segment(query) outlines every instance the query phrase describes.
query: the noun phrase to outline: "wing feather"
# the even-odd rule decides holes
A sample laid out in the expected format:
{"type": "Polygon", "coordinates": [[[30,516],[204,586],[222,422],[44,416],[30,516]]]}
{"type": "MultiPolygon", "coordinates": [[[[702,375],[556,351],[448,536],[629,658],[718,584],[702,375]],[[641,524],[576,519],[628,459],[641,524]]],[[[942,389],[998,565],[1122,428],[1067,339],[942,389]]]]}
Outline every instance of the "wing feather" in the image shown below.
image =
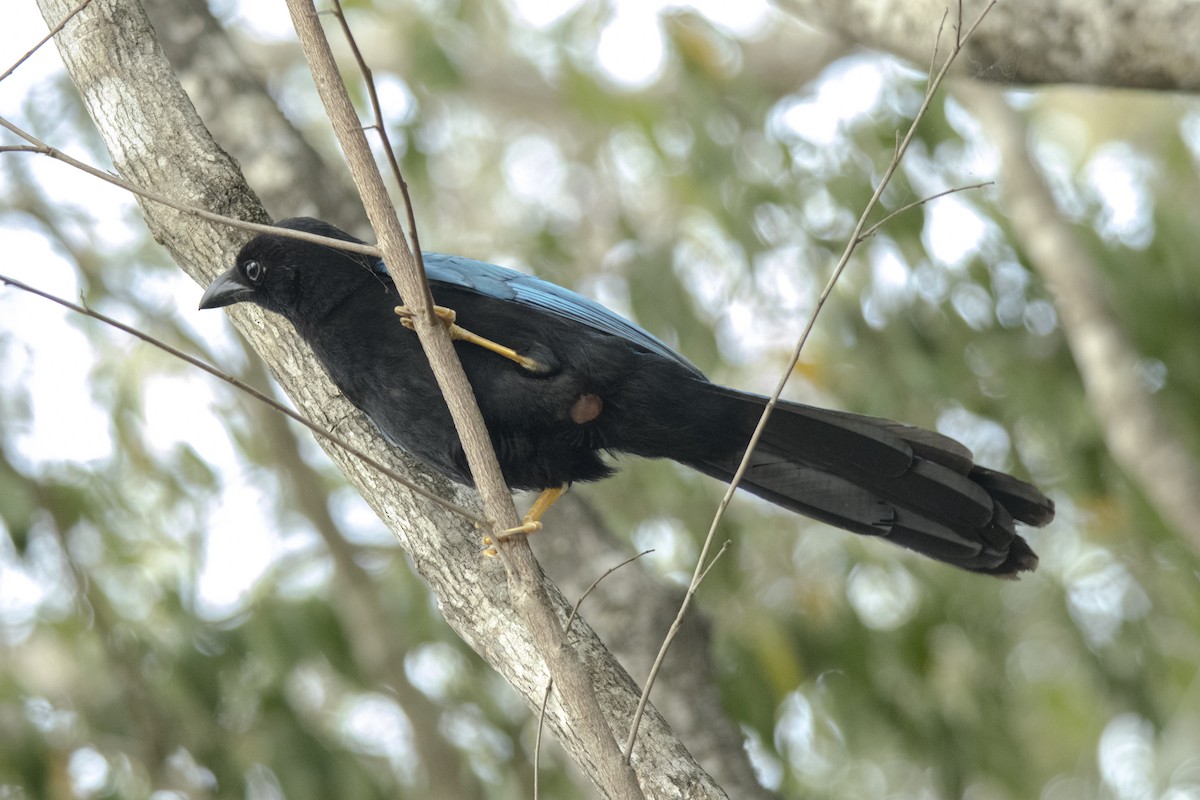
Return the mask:
{"type": "MultiPolygon", "coordinates": [[[[702,376],[700,370],[663,342],[639,326],[625,319],[591,299],[533,276],[488,263],[458,256],[427,252],[423,255],[430,284],[443,284],[498,300],[512,302],[553,315],[569,322],[583,324],[597,331],[624,339],[645,350],[681,364],[697,375],[702,376]]],[[[387,272],[381,261],[376,264],[376,270],[387,272]]]]}

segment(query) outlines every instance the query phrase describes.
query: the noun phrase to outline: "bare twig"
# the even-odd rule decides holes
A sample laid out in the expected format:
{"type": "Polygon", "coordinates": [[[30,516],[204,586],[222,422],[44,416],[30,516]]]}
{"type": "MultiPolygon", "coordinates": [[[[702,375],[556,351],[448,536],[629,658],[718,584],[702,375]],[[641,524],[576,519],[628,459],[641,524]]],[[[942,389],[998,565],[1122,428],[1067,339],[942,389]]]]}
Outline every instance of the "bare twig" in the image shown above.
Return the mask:
{"type": "Polygon", "coordinates": [[[76,304],[7,276],[0,274],[0,284],[8,285],[43,298],[82,315],[92,318],[137,338],[225,382],[260,401],[304,426],[317,435],[327,439],[370,466],[415,493],[450,510],[468,520],[479,525],[486,525],[487,521],[476,514],[424,488],[385,465],[339,436],[319,426],[246,383],[146,333],[80,304],[76,304]]]}
{"type": "MultiPolygon", "coordinates": [[[[629,730],[624,750],[626,759],[631,758],[638,728],[648,702],[651,689],[664,662],[670,645],[678,634],[692,599],[710,570],[726,551],[730,543],[727,539],[707,563],[701,561],[698,565],[680,607],[680,611],[676,614],[652,665],[629,730]]],[[[705,546],[706,552],[710,541],[706,541],[705,546]]]]}
{"type": "Polygon", "coordinates": [[[50,157],[150,201],[214,222],[256,233],[265,233],[290,237],[347,251],[378,257],[382,256],[382,251],[376,246],[361,244],[273,226],[250,222],[222,215],[177,201],[162,193],[140,187],[112,174],[87,164],[47,144],[1,116],[0,126],[28,142],[31,146],[15,145],[0,147],[0,152],[17,152],[36,153],[50,157]]]}
{"type": "MultiPolygon", "coordinates": [[[[533,767],[534,784],[533,789],[533,800],[538,800],[539,795],[540,757],[540,750],[545,717],[548,703],[554,683],[552,677],[547,683],[543,699],[540,708],[535,740],[533,767]]],[[[572,608],[571,612],[563,626],[564,633],[569,633],[571,625],[574,621],[583,602],[597,587],[608,576],[640,558],[655,551],[652,549],[647,549],[631,557],[608,569],[593,581],[590,585],[581,595],[572,608]]]]}
{"type": "MultiPolygon", "coordinates": [[[[931,54],[927,80],[932,82],[936,74],[937,64],[937,60],[940,49],[940,45],[943,31],[949,12],[948,8],[944,10],[935,38],[934,48],[931,54]]],[[[960,18],[961,16],[961,7],[960,9],[960,18]]]]}
{"type": "MultiPolygon", "coordinates": [[[[344,13],[340,0],[333,0],[335,14],[347,40],[366,85],[374,119],[373,127],[380,139],[394,179],[400,189],[407,217],[409,242],[419,270],[424,277],[425,267],[416,223],[414,210],[407,183],[403,176],[388,134],[372,71],[362,54],[344,13]]],[[[431,294],[428,302],[433,303],[431,294]]]]}
{"type": "Polygon", "coordinates": [[[993,185],[994,181],[985,181],[978,183],[952,188],[930,195],[921,198],[904,205],[888,214],[863,232],[858,238],[859,243],[873,236],[892,219],[908,211],[937,199],[956,193],[978,189],[993,185]]]}
{"type": "Polygon", "coordinates": [[[90,4],[91,0],[82,0],[64,16],[62,20],[49,31],[46,35],[0,75],[0,82],[6,79],[28,59],[48,42],[76,16],[90,4]]]}
{"type": "MultiPolygon", "coordinates": [[[[867,221],[902,160],[934,96],[962,49],[998,0],[991,0],[963,35],[962,20],[958,21],[955,47],[929,82],[922,102],[908,130],[897,146],[893,157],[859,218],[843,253],[821,293],[787,364],[768,401],[748,443],[742,459],[719,504],[700,552],[691,582],[672,627],[665,638],[644,687],[639,712],[647,700],[666,653],[696,590],[708,568],[707,557],[718,527],[738,486],[745,474],[755,449],[787,383],[798,362],[803,348],[825,303],[858,246],[876,228],[867,229],[867,221]]],[[[631,726],[625,748],[625,757],[630,759],[640,717],[638,713],[631,726]]]]}

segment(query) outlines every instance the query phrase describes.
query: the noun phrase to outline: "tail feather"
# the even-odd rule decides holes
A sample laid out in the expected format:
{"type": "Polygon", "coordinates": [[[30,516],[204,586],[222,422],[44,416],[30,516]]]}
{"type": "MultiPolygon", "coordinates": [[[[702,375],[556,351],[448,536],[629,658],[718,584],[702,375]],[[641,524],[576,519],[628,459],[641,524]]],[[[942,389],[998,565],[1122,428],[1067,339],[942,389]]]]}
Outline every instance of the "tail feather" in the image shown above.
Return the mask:
{"type": "Polygon", "coordinates": [[[936,432],[885,419],[869,418],[876,419],[880,425],[893,432],[909,444],[914,454],[965,475],[973,468],[973,454],[967,447],[952,438],[936,432]]]}
{"type": "MultiPolygon", "coordinates": [[[[1009,475],[974,465],[972,453],[959,442],[934,432],[881,419],[783,402],[776,407],[741,483],[748,491],[786,508],[857,533],[878,536],[931,557],[968,570],[1009,577],[1036,567],[1037,557],[1015,530],[1015,521],[1041,527],[1054,517],[1054,504],[1034,486],[1009,475]]],[[[748,438],[766,402],[764,398],[713,385],[733,426],[748,438]]],[[[719,457],[687,461],[691,467],[728,482],[741,459],[740,451],[719,457]]]]}
{"type": "MultiPolygon", "coordinates": [[[[741,483],[742,487],[771,502],[806,516],[864,535],[885,535],[894,519],[894,508],[869,490],[824,469],[799,463],[757,451],[741,483]]],[[[730,483],[738,462],[697,461],[688,464],[700,472],[730,483]]]]}
{"type": "Polygon", "coordinates": [[[1054,506],[1043,494],[1032,485],[1006,474],[980,466],[974,466],[970,473],[971,478],[1009,511],[1016,520],[1035,527],[1042,527],[1050,522],[1054,515],[1054,506]]]}
{"type": "Polygon", "coordinates": [[[980,526],[987,524],[993,516],[995,503],[986,490],[968,477],[927,459],[914,456],[908,471],[893,480],[873,485],[875,489],[892,501],[914,510],[941,517],[943,521],[957,525],[980,526]]]}
{"type": "MultiPolygon", "coordinates": [[[[813,452],[823,454],[832,462],[858,466],[887,476],[898,476],[908,469],[913,457],[912,446],[889,428],[876,424],[871,418],[807,407],[804,414],[782,413],[772,417],[771,423],[764,433],[763,441],[785,443],[803,441],[808,443],[813,452]]],[[[765,403],[764,398],[735,392],[730,398],[737,401],[742,415],[753,416],[756,423],[765,403]]],[[[777,408],[783,409],[792,404],[780,403],[777,408]]]]}

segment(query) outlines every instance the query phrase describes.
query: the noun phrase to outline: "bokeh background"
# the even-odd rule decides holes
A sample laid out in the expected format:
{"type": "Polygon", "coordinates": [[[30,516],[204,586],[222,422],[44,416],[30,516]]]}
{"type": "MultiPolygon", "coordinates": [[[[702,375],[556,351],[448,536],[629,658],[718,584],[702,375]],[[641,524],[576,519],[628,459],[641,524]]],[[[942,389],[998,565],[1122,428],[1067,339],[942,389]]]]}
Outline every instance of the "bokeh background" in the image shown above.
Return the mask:
{"type": "MultiPolygon", "coordinates": [[[[0,288],[0,798],[530,797],[535,716],[447,627],[391,537],[301,429],[158,351],[11,288],[0,288]]],[[[983,579],[740,498],[721,531],[733,544],[699,593],[725,712],[740,729],[759,782],[782,797],[1200,799],[1200,597],[1196,529],[1183,530],[1117,459],[1065,338],[1060,312],[995,187],[956,194],[897,217],[860,249],[824,312],[788,390],[789,397],[930,426],[968,442],[982,463],[1030,477],[1056,498],[1059,519],[1030,536],[1042,567],[1016,584],[983,579]]],[[[786,10],[761,3],[364,1],[346,7],[376,77],[427,248],[493,260],[577,289],[636,319],[725,384],[770,391],[856,218],[924,91],[924,68],[813,30],[786,10]]],[[[1019,133],[1139,361],[1110,380],[1135,385],[1183,451],[1195,455],[1200,437],[1200,295],[1196,258],[1200,103],[1180,95],[1002,86],[1019,133]]],[[[1,272],[95,307],[269,389],[267,374],[220,314],[195,312],[199,291],[149,237],[131,197],[45,158],[0,155],[1,272]]],[[[342,185],[308,183],[272,125],[299,129],[324,167],[337,172],[337,151],[281,4],[148,2],[160,37],[211,128],[239,159],[273,215],[317,214],[351,228],[362,223],[342,185]],[[250,101],[264,85],[284,116],[250,101]]],[[[617,479],[577,490],[632,552],[655,548],[638,566],[669,587],[685,582],[722,487],[670,464],[628,462],[617,479]]],[[[883,204],[889,210],[950,187],[1001,179],[1008,168],[962,79],[938,97],[883,204]]],[[[109,163],[53,48],[45,48],[0,85],[0,113],[92,164],[109,163]]],[[[46,32],[32,1],[5,8],[0,64],[11,64],[46,32]]],[[[591,789],[553,748],[541,761],[544,797],[587,797],[591,789]]]]}

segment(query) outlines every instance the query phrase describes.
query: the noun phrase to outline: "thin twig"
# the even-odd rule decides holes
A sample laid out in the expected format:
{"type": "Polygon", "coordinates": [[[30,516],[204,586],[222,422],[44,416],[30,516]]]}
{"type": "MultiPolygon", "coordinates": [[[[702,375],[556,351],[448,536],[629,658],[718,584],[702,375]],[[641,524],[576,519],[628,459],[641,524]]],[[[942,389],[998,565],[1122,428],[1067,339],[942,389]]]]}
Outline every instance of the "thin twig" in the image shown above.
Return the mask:
{"type": "Polygon", "coordinates": [[[727,540],[723,542],[721,547],[701,573],[697,582],[697,586],[705,580],[708,574],[715,565],[719,559],[726,551],[731,544],[731,540],[727,540]]]}
{"type": "MultiPolygon", "coordinates": [[[[540,749],[546,712],[549,700],[554,683],[552,677],[547,683],[540,709],[535,739],[535,746],[533,762],[533,775],[534,779],[533,794],[533,800],[538,800],[539,795],[540,755],[540,749]]],[[[647,549],[631,557],[608,569],[595,580],[581,595],[574,605],[563,628],[564,633],[569,633],[570,628],[578,613],[580,607],[585,599],[596,589],[600,582],[616,571],[644,556],[655,551],[653,549],[647,549]]]]}
{"type": "Polygon", "coordinates": [[[655,551],[652,547],[628,558],[616,565],[608,569],[594,581],[582,594],[574,605],[570,614],[566,622],[563,627],[564,632],[569,632],[570,626],[574,621],[578,614],[579,609],[585,599],[596,589],[599,584],[610,575],[629,564],[655,551]]]}
{"type": "Polygon", "coordinates": [[[730,541],[726,540],[706,565],[703,559],[711,542],[711,538],[705,542],[705,547],[679,610],[668,631],[651,667],[648,677],[633,718],[623,752],[627,763],[631,758],[638,728],[649,700],[650,692],[664,661],[670,645],[682,627],[683,620],[694,596],[708,573],[729,547],[730,541]]]}
{"type": "Polygon", "coordinates": [[[335,239],[305,232],[245,221],[222,215],[177,201],[164,194],[137,186],[117,176],[87,164],[43,142],[1,116],[0,126],[28,142],[32,146],[14,145],[0,147],[0,152],[24,152],[41,154],[57,160],[102,180],[153,202],[217,223],[257,233],[264,233],[289,237],[346,251],[377,257],[382,257],[382,251],[376,246],[335,239]]]}
{"type": "Polygon", "coordinates": [[[92,0],[83,0],[69,11],[65,17],[36,44],[22,56],[0,76],[0,82],[6,79],[28,59],[49,41],[89,4],[92,0]]]}
{"type": "Polygon", "coordinates": [[[478,525],[487,525],[486,519],[422,487],[388,467],[339,436],[310,421],[262,392],[232,376],[146,333],[89,308],[69,301],[10,277],[0,274],[0,284],[8,285],[48,300],[77,313],[97,320],[137,338],[227,383],[260,401],[304,426],[319,436],[335,444],[386,476],[415,493],[449,510],[478,525]]]}
{"type": "Polygon", "coordinates": [[[746,472],[755,449],[787,383],[795,369],[804,346],[824,305],[854,252],[864,237],[867,221],[902,160],[934,96],[960,52],[998,0],[990,0],[964,35],[960,15],[955,47],[928,84],[924,98],[907,132],[897,147],[893,157],[859,218],[843,253],[821,293],[778,383],[770,396],[748,443],[742,459],[719,504],[700,552],[690,585],[670,630],[664,640],[646,683],[626,741],[624,756],[629,761],[641,716],[666,652],[679,628],[700,581],[707,571],[706,558],[720,523],[737,488],[746,472]]]}
{"type": "Polygon", "coordinates": [[[539,800],[540,782],[540,751],[546,713],[553,686],[553,678],[550,678],[547,683],[540,708],[535,738],[535,747],[532,766],[533,772],[533,785],[532,800],[539,800]]]}
{"type": "Polygon", "coordinates": [[[986,181],[978,183],[952,188],[918,199],[896,209],[864,231],[858,238],[860,243],[873,236],[892,219],[910,210],[951,194],[983,188],[994,184],[994,181],[986,181]]]}
{"type": "MultiPolygon", "coordinates": [[[[936,73],[937,59],[940,49],[941,40],[947,18],[950,10],[947,7],[943,12],[935,38],[935,44],[931,55],[927,81],[932,82],[936,73]]],[[[961,19],[961,7],[959,13],[961,19]]]]}
{"type": "MultiPolygon", "coordinates": [[[[414,209],[407,182],[404,178],[387,130],[372,71],[361,52],[344,13],[340,0],[333,0],[335,14],[347,40],[365,82],[374,118],[373,128],[379,136],[394,179],[399,186],[404,204],[408,226],[408,237],[417,267],[423,277],[426,273],[417,227],[414,209]]],[[[433,299],[431,293],[428,298],[429,303],[433,306],[433,299]]],[[[424,283],[428,292],[427,277],[424,283]]]]}

